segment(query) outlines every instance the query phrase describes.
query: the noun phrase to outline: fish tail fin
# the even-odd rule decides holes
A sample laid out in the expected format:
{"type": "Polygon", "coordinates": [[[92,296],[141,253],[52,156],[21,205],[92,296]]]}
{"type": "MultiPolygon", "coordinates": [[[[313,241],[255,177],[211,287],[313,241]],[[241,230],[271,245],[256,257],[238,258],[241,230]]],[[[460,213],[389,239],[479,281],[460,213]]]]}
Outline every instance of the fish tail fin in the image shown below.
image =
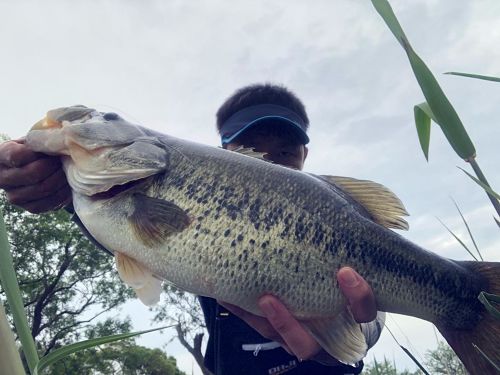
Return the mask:
{"type": "MultiPolygon", "coordinates": [[[[473,375],[480,374],[487,375],[500,373],[500,335],[500,319],[485,310],[481,320],[472,330],[451,330],[437,324],[436,326],[462,362],[468,371],[473,375]]],[[[488,286],[484,292],[500,295],[500,263],[496,262],[460,262],[460,264],[474,272],[481,275],[487,282],[488,286]]]]}

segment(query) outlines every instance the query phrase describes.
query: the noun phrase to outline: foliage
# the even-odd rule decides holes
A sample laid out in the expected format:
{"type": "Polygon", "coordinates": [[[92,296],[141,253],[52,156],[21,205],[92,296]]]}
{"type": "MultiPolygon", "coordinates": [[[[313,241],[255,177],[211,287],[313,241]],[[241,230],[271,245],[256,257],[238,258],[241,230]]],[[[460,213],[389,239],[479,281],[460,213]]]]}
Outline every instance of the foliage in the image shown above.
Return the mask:
{"type": "Polygon", "coordinates": [[[396,368],[395,364],[389,361],[384,356],[384,361],[379,363],[375,357],[372,363],[368,363],[363,370],[363,374],[370,375],[416,375],[423,374],[419,370],[412,372],[405,369],[401,371],[396,368]]]}
{"type": "Polygon", "coordinates": [[[154,320],[158,322],[175,325],[177,334],[177,338],[182,345],[187,349],[194,358],[202,371],[206,375],[212,374],[204,365],[204,357],[202,351],[202,344],[206,329],[204,318],[200,305],[196,296],[178,289],[171,285],[164,283],[164,294],[167,300],[164,300],[154,308],[156,314],[154,320]]]}
{"type": "Polygon", "coordinates": [[[467,375],[468,373],[463,365],[459,359],[449,345],[444,342],[440,341],[436,349],[427,351],[425,355],[426,359],[426,365],[429,369],[432,374],[441,374],[446,375],[450,374],[459,375],[467,375]]]}
{"type": "MultiPolygon", "coordinates": [[[[72,374],[85,375],[103,374],[104,375],[120,374],[129,375],[186,375],[177,368],[176,360],[159,349],[152,349],[137,345],[132,337],[131,338],[99,347],[91,348],[72,355],[54,364],[50,369],[50,374],[59,375],[68,375],[72,374]]],[[[99,323],[89,328],[85,333],[86,338],[89,339],[113,335],[121,332],[128,332],[132,328],[129,320],[122,321],[109,319],[107,321],[99,323]]]]}
{"type": "MultiPolygon", "coordinates": [[[[491,188],[476,159],[476,150],[461,120],[431,71],[412,47],[391,7],[387,0],[371,0],[373,5],[406,53],[412,69],[426,101],[414,107],[415,122],[421,147],[427,160],[429,147],[431,120],[440,126],[450,145],[460,157],[470,164],[477,178],[464,170],[464,172],[484,189],[497,214],[500,215],[500,204],[499,195],[491,188]]],[[[492,304],[499,300],[500,296],[482,293],[479,296],[481,301],[493,315],[498,318],[499,312],[492,304]]],[[[451,74],[492,81],[500,82],[500,78],[474,74],[451,72],[451,74]]],[[[497,367],[484,353],[480,352],[490,363],[497,367]]],[[[459,209],[461,215],[472,239],[472,235],[459,209]]],[[[500,227],[500,221],[494,216],[495,223],[500,227]]],[[[458,373],[454,370],[449,373],[458,373]]],[[[452,233],[460,242],[459,238],[452,233]]]]}
{"type": "MultiPolygon", "coordinates": [[[[415,121],[419,138],[424,155],[428,160],[428,150],[430,139],[430,127],[431,119],[440,126],[450,145],[460,157],[469,163],[474,171],[480,184],[487,187],[486,192],[498,215],[500,215],[500,201],[487,190],[491,188],[476,159],[476,150],[460,118],[432,73],[425,63],[413,49],[389,3],[387,0],[372,0],[373,5],[397,40],[406,52],[409,62],[426,101],[414,107],[415,121]]],[[[481,79],[498,80],[498,77],[491,77],[459,73],[459,74],[481,79]]],[[[495,218],[496,223],[500,226],[500,222],[495,218]]]]}
{"type": "Polygon", "coordinates": [[[4,208],[8,238],[25,308],[28,312],[28,318],[32,336],[36,339],[38,351],[43,353],[42,359],[33,365],[30,361],[30,370],[34,373],[49,365],[51,374],[113,374],[117,373],[130,374],[164,374],[181,375],[174,359],[158,349],[150,349],[136,345],[132,337],[140,333],[117,334],[117,332],[130,331],[130,322],[110,319],[103,323],[91,324],[94,319],[124,302],[131,294],[119,280],[113,268],[112,258],[91,244],[71,221],[68,213],[63,211],[39,216],[22,211],[7,203],[4,196],[0,194],[0,208],[4,208]],[[59,359],[86,348],[83,352],[73,354],[63,363],[59,359]],[[89,340],[68,345],[83,336],[89,340]]]}
{"type": "Polygon", "coordinates": [[[9,324],[8,323],[3,305],[0,302],[0,342],[1,346],[0,355],[1,373],[5,373],[11,375],[24,375],[25,373],[24,368],[19,355],[18,348],[16,344],[9,324]]]}
{"type": "MultiPolygon", "coordinates": [[[[9,242],[11,247],[14,264],[32,335],[36,339],[38,351],[43,355],[64,344],[76,341],[80,336],[83,329],[99,316],[123,303],[131,295],[129,290],[120,282],[113,267],[112,258],[91,244],[71,221],[67,212],[63,211],[41,215],[32,215],[7,203],[4,196],[0,194],[0,206],[4,210],[9,242]]],[[[9,303],[5,306],[9,317],[11,313],[9,303]]],[[[0,288],[0,298],[4,297],[4,291],[0,288]]]]}

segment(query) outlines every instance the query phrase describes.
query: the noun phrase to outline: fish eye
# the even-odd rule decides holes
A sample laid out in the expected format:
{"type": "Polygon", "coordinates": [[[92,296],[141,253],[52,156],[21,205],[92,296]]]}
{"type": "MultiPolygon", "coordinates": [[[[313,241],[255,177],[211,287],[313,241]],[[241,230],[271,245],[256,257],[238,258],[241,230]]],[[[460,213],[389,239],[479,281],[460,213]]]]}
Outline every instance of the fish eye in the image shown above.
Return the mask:
{"type": "Polygon", "coordinates": [[[113,112],[108,112],[103,115],[104,120],[110,121],[115,120],[117,120],[119,117],[119,115],[113,112]]]}

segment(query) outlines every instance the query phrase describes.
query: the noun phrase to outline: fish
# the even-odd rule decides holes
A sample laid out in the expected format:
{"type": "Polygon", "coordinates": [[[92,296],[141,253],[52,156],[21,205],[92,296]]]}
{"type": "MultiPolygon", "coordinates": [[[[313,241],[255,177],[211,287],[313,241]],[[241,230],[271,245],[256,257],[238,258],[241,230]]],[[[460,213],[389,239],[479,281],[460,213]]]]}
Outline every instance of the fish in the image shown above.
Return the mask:
{"type": "Polygon", "coordinates": [[[234,152],[169,136],[129,122],[113,112],[101,112],[81,105],[51,110],[27,132],[26,143],[32,150],[60,157],[72,192],[74,208],[87,235],[114,255],[119,276],[147,306],[159,301],[163,281],[194,294],[216,298],[261,316],[257,301],[264,293],[277,296],[327,352],[344,363],[355,363],[366,354],[367,347],[359,325],[355,321],[337,284],[335,274],[341,267],[351,266],[372,286],[378,310],[412,316],[433,322],[472,374],[494,374],[497,370],[472,347],[476,345],[493,361],[500,361],[500,321],[489,314],[478,298],[481,291],[500,294],[500,263],[451,260],[425,250],[391,229],[408,229],[405,208],[397,196],[384,186],[370,181],[338,176],[319,176],[270,163],[262,154],[246,147],[234,152]]]}

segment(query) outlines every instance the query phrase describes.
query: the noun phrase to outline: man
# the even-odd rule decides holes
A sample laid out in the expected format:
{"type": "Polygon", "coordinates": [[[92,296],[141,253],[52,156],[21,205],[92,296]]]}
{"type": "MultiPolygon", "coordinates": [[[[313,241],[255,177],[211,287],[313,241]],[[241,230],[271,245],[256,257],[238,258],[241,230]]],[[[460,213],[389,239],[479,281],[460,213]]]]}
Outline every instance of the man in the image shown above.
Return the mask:
{"type": "MultiPolygon", "coordinates": [[[[200,296],[200,302],[205,316],[209,337],[205,361],[207,368],[218,374],[358,374],[362,368],[362,363],[351,366],[342,364],[324,352],[316,341],[276,297],[268,295],[260,297],[259,306],[266,318],[255,316],[232,305],[224,304],[220,305],[213,299],[200,296]]],[[[307,133],[309,122],[304,106],[296,96],[284,87],[268,84],[243,87],[227,99],[217,112],[217,127],[222,139],[222,146],[232,151],[245,146],[266,154],[264,157],[275,163],[301,170],[308,153],[306,145],[309,140],[307,133]]],[[[8,199],[13,203],[35,213],[58,209],[71,203],[71,193],[58,158],[33,153],[18,140],[0,144],[0,187],[6,190],[8,199]]],[[[337,279],[340,287],[347,299],[354,317],[359,323],[370,322],[362,326],[369,348],[377,341],[383,324],[383,315],[377,319],[376,303],[370,287],[354,270],[346,267],[337,272],[337,279]]]]}

